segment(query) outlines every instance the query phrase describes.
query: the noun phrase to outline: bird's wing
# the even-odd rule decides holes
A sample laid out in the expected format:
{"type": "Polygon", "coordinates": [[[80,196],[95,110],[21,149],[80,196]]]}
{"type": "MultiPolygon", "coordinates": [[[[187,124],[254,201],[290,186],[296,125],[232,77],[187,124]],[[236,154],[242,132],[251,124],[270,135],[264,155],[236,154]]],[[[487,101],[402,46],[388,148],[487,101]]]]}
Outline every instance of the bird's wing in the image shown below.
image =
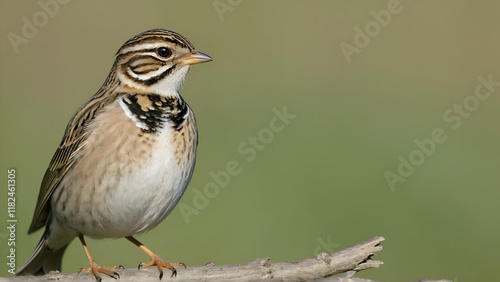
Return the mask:
{"type": "Polygon", "coordinates": [[[51,212],[50,203],[51,196],[66,174],[79,159],[79,152],[85,144],[87,137],[87,125],[92,121],[102,108],[113,101],[113,99],[106,99],[101,95],[96,94],[90,100],[77,110],[71,119],[66,128],[64,136],[50,163],[42,181],[34,214],[28,233],[31,233],[45,226],[51,212]]]}

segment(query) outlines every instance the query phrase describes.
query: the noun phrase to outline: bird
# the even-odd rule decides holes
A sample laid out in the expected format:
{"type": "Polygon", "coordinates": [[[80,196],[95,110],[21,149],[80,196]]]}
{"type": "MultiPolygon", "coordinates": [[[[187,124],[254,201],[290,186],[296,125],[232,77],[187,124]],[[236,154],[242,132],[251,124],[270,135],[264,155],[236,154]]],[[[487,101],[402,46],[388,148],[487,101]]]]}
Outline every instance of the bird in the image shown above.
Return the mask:
{"type": "Polygon", "coordinates": [[[45,231],[33,253],[22,267],[16,271],[16,275],[42,275],[54,270],[61,270],[61,261],[66,248],[76,237],[80,241],[91,265],[79,272],[92,273],[97,281],[101,281],[100,273],[117,279],[120,275],[115,271],[124,267],[120,265],[111,267],[99,266],[92,256],[85,241],[85,237],[105,238],[125,238],[144,251],[152,259],[147,263],[140,263],[138,268],[156,266],[162,280],[164,268],[170,269],[173,276],[177,274],[175,267],[186,266],[182,263],[168,263],[132,236],[152,229],[168,216],[180,200],[190,181],[195,166],[198,141],[198,132],[194,112],[178,92],[191,65],[212,61],[210,56],[196,50],[194,46],[183,34],[167,29],[150,29],[127,40],[117,52],[110,72],[100,89],[76,111],[68,123],[61,141],[43,177],[32,221],[28,233],[32,233],[45,226],[45,231]]]}

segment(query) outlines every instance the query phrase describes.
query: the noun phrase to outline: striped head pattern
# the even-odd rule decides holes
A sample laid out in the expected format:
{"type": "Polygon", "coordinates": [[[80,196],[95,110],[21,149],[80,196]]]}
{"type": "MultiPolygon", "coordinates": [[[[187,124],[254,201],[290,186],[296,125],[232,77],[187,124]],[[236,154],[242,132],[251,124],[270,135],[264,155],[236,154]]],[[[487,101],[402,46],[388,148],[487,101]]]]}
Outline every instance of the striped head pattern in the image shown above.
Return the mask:
{"type": "Polygon", "coordinates": [[[200,52],[196,51],[192,43],[184,36],[174,31],[162,29],[153,29],[137,35],[125,42],[122,47],[118,50],[114,68],[120,82],[130,87],[141,89],[167,95],[176,94],[188,71],[190,65],[213,60],[209,56],[200,52]]]}

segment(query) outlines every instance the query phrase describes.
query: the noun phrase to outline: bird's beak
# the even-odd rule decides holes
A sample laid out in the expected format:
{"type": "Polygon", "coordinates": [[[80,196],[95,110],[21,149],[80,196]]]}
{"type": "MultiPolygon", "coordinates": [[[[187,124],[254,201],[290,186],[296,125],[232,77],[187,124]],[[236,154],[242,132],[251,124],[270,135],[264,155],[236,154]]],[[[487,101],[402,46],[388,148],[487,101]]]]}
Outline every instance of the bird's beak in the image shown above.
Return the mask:
{"type": "Polygon", "coordinates": [[[181,62],[185,65],[192,65],[210,61],[214,60],[209,56],[205,54],[194,50],[192,52],[182,59],[181,58],[181,62]]]}

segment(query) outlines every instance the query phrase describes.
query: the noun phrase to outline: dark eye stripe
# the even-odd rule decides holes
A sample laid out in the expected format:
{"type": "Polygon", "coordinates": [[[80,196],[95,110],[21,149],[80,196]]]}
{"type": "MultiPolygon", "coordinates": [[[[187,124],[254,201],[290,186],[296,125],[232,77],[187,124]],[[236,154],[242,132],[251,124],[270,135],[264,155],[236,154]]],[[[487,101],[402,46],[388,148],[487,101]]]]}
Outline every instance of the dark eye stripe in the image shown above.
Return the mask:
{"type": "Polygon", "coordinates": [[[166,70],[160,74],[151,78],[148,79],[143,83],[149,86],[154,84],[159,81],[163,79],[167,76],[169,75],[176,69],[178,65],[175,65],[170,68],[166,70]]]}

